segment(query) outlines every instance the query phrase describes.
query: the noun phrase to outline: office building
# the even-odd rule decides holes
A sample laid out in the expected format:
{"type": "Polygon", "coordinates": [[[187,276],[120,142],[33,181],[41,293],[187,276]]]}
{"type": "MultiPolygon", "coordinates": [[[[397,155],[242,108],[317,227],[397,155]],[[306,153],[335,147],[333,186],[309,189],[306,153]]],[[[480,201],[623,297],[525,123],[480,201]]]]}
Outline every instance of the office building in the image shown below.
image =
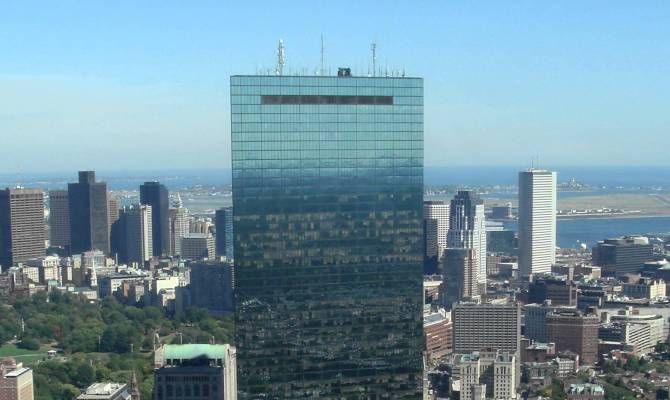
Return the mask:
{"type": "Polygon", "coordinates": [[[577,288],[576,284],[564,276],[550,275],[534,276],[528,287],[528,303],[543,303],[547,300],[550,300],[552,305],[557,306],[575,306],[577,303],[577,288]]]}
{"type": "Polygon", "coordinates": [[[119,219],[120,215],[120,207],[119,200],[108,191],[108,222],[110,230],[110,241],[111,239],[111,228],[115,222],[119,219]]]}
{"type": "Polygon", "coordinates": [[[170,242],[170,251],[171,255],[181,255],[181,239],[189,233],[188,210],[184,207],[179,193],[177,193],[173,208],[169,209],[170,242]]]}
{"type": "Polygon", "coordinates": [[[140,188],[140,204],[151,206],[152,214],[152,234],[153,254],[158,257],[169,255],[170,246],[169,203],[168,191],[165,186],[157,182],[145,182],[140,188]]]}
{"type": "Polygon", "coordinates": [[[636,354],[646,354],[653,351],[655,346],[659,343],[666,342],[668,335],[668,324],[665,320],[662,315],[649,314],[641,315],[637,309],[628,308],[618,311],[616,315],[607,316],[613,324],[618,324],[625,325],[625,330],[623,334],[623,341],[634,346],[636,354]]]}
{"type": "Polygon", "coordinates": [[[633,282],[625,283],[624,282],[622,291],[623,295],[632,298],[638,298],[657,301],[656,300],[662,299],[666,297],[666,282],[661,279],[656,279],[645,277],[643,277],[633,282]]]}
{"type": "Polygon", "coordinates": [[[183,259],[197,261],[197,260],[212,259],[215,257],[215,242],[213,236],[208,233],[190,233],[180,239],[180,257],[183,259]]]}
{"type": "Polygon", "coordinates": [[[432,361],[438,360],[453,352],[453,325],[451,319],[451,314],[442,309],[437,312],[428,314],[424,318],[424,333],[426,345],[426,351],[428,359],[432,361]]]}
{"type": "Polygon", "coordinates": [[[337,77],[267,76],[235,76],[231,77],[232,145],[235,262],[236,320],[240,393],[252,397],[261,393],[270,398],[311,398],[315,397],[420,398],[422,391],[422,307],[423,107],[423,80],[418,78],[352,77],[349,69],[341,69],[337,77]]]}
{"type": "Polygon", "coordinates": [[[449,209],[449,203],[442,201],[424,201],[423,210],[424,213],[426,257],[439,257],[447,247],[447,235],[449,227],[449,220],[450,216],[449,209]]]}
{"type": "MultiPolygon", "coordinates": [[[[147,278],[145,275],[141,275],[124,273],[115,273],[100,277],[98,284],[98,290],[101,298],[114,295],[120,290],[124,289],[124,283],[130,282],[142,285],[147,278]]],[[[127,293],[123,293],[121,297],[128,297],[127,293]]],[[[127,285],[127,289],[130,289],[131,285],[127,285]]]]}
{"type": "Polygon", "coordinates": [[[519,182],[518,211],[519,269],[522,276],[539,273],[550,273],[555,260],[556,232],[556,173],[551,171],[536,169],[531,169],[519,173],[519,182]]]}
{"type": "Polygon", "coordinates": [[[513,354],[492,349],[482,349],[484,350],[465,354],[457,354],[454,358],[453,379],[460,381],[460,399],[475,399],[513,400],[518,398],[517,389],[519,378],[517,357],[513,354]]]}
{"type": "Polygon", "coordinates": [[[621,237],[602,241],[592,248],[592,264],[602,267],[602,276],[619,276],[638,273],[642,270],[645,262],[654,261],[653,246],[647,237],[638,237],[621,237]]]}
{"type": "Polygon", "coordinates": [[[189,219],[189,233],[204,234],[208,234],[213,233],[213,229],[215,226],[212,222],[211,218],[205,217],[195,217],[189,219]]]}
{"type": "Polygon", "coordinates": [[[136,262],[141,265],[148,261],[154,256],[153,251],[154,248],[153,243],[153,208],[149,205],[136,205],[126,208],[123,212],[124,219],[125,217],[127,262],[136,262]]]}
{"type": "Polygon", "coordinates": [[[234,269],[233,265],[223,262],[196,262],[190,264],[190,284],[185,288],[188,299],[184,307],[193,306],[206,309],[216,314],[232,313],[234,311],[233,300],[234,274],[234,269]]]}
{"type": "Polygon", "coordinates": [[[454,306],[452,313],[453,317],[454,343],[454,352],[458,354],[472,353],[487,348],[491,348],[516,354],[520,350],[521,330],[521,313],[519,304],[487,304],[461,303],[454,306]]]}
{"type": "Polygon", "coordinates": [[[579,355],[580,359],[583,364],[592,365],[598,360],[598,329],[600,320],[596,314],[587,314],[574,310],[561,310],[550,313],[546,315],[546,321],[547,341],[555,344],[558,352],[570,351],[579,355]]]}
{"type": "Polygon", "coordinates": [[[524,307],[524,336],[532,341],[547,343],[549,340],[547,334],[547,315],[553,312],[559,312],[562,310],[571,311],[575,311],[576,307],[572,306],[558,305],[553,305],[550,300],[547,300],[542,303],[536,303],[526,304],[524,307]]]}
{"type": "Polygon", "coordinates": [[[105,382],[97,382],[99,383],[94,383],[87,387],[77,398],[77,400],[131,400],[131,395],[129,386],[123,383],[105,382]]]}
{"type": "Polygon", "coordinates": [[[517,383],[520,377],[517,374],[518,369],[517,358],[514,354],[504,353],[499,353],[493,363],[493,399],[498,400],[512,400],[518,398],[517,391],[517,383]]]}
{"type": "Polygon", "coordinates": [[[68,194],[67,190],[52,190],[48,192],[49,200],[49,221],[50,245],[54,247],[61,247],[68,252],[70,247],[70,232],[69,205],[68,194]]]}
{"type": "Polygon", "coordinates": [[[476,299],[480,296],[478,280],[479,271],[477,254],[474,249],[455,249],[449,248],[444,253],[443,263],[444,279],[442,286],[443,306],[448,309],[451,309],[453,303],[467,299],[476,299]]]}
{"type": "Polygon", "coordinates": [[[509,202],[504,205],[500,206],[501,205],[495,205],[491,207],[491,218],[495,220],[502,220],[511,219],[514,217],[513,212],[512,203],[509,202]]]}
{"type": "Polygon", "coordinates": [[[497,253],[501,253],[511,255],[516,255],[518,244],[516,233],[510,230],[496,230],[494,231],[487,231],[486,235],[487,239],[487,251],[497,253]]]}
{"type": "Polygon", "coordinates": [[[51,255],[25,260],[23,269],[27,270],[26,266],[33,267],[38,269],[38,279],[40,283],[46,284],[50,282],[55,282],[59,284],[61,283],[60,272],[60,257],[58,256],[51,255]]]}
{"type": "Polygon", "coordinates": [[[234,258],[233,233],[233,211],[232,207],[226,207],[216,210],[215,216],[216,238],[216,252],[217,256],[223,256],[230,260],[234,258]]]}
{"type": "Polygon", "coordinates": [[[486,232],[484,206],[483,200],[473,191],[460,190],[451,202],[450,209],[450,218],[447,242],[447,247],[452,248],[473,249],[475,252],[476,267],[478,272],[477,281],[481,288],[485,290],[486,282],[486,257],[487,253],[486,244],[486,232]]]}
{"type": "Polygon", "coordinates": [[[68,196],[70,216],[71,250],[72,255],[91,250],[100,250],[106,254],[110,253],[110,237],[109,216],[107,186],[105,182],[95,182],[95,171],[80,171],[78,183],[68,183],[68,196]]]}
{"type": "Polygon", "coordinates": [[[0,191],[0,265],[6,269],[17,263],[32,258],[45,256],[45,231],[43,193],[40,189],[8,188],[0,191]]]}
{"type": "Polygon", "coordinates": [[[23,367],[23,363],[18,363],[11,358],[0,359],[0,399],[5,400],[34,400],[33,373],[31,368],[23,367]]]}
{"type": "MultiPolygon", "coordinates": [[[[458,375],[460,378],[460,398],[465,399],[470,399],[477,398],[473,392],[477,389],[475,388],[480,385],[480,380],[482,372],[482,367],[480,363],[479,353],[473,353],[471,354],[458,354],[455,358],[454,362],[455,366],[458,370],[458,375]]],[[[484,392],[482,396],[486,396],[484,392]]]]}
{"type": "Polygon", "coordinates": [[[155,400],[165,400],[178,398],[187,399],[218,400],[237,400],[237,392],[236,361],[237,357],[235,347],[227,344],[185,344],[181,345],[164,345],[156,349],[154,355],[154,392],[155,400]]]}

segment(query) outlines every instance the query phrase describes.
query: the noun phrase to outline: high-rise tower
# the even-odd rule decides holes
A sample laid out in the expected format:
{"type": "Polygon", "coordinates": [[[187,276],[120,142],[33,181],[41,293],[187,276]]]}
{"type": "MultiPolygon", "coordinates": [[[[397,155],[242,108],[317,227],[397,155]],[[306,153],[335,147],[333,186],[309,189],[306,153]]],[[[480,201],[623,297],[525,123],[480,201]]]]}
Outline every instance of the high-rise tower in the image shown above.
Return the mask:
{"type": "Polygon", "coordinates": [[[539,273],[551,273],[551,267],[555,262],[556,224],[556,173],[547,170],[532,169],[519,173],[518,223],[519,257],[519,274],[526,276],[539,273]]]}
{"type": "Polygon", "coordinates": [[[188,210],[184,208],[179,193],[177,193],[173,208],[169,208],[169,221],[168,219],[170,238],[170,255],[181,255],[181,239],[189,233],[188,210]]]}
{"type": "Polygon", "coordinates": [[[48,192],[49,198],[49,217],[50,239],[50,245],[61,247],[69,251],[70,245],[70,230],[69,207],[68,193],[67,190],[52,190],[48,192]]]}
{"type": "Polygon", "coordinates": [[[140,188],[140,201],[142,205],[151,205],[152,219],[152,226],[153,256],[169,255],[170,247],[169,204],[168,191],[165,186],[157,182],[145,182],[140,188]]]}
{"type": "Polygon", "coordinates": [[[486,235],[484,202],[474,191],[464,190],[460,190],[451,202],[450,209],[450,220],[447,241],[448,248],[465,249],[471,249],[475,250],[475,257],[477,272],[476,276],[480,287],[486,285],[486,235]]]}
{"type": "Polygon", "coordinates": [[[216,252],[217,256],[224,256],[232,260],[234,254],[233,247],[233,211],[232,207],[224,207],[216,210],[215,216],[216,236],[216,252]]]}
{"type": "Polygon", "coordinates": [[[0,264],[5,268],[11,267],[14,263],[45,255],[45,232],[43,192],[39,189],[8,188],[0,191],[0,264]]]}
{"type": "Polygon", "coordinates": [[[447,235],[449,227],[449,221],[450,215],[449,210],[450,206],[449,203],[442,201],[425,201],[423,206],[424,213],[426,257],[441,257],[444,250],[447,246],[447,235]]]}
{"type": "Polygon", "coordinates": [[[352,77],[348,69],[340,69],[337,77],[312,76],[231,76],[232,142],[236,314],[236,339],[240,398],[257,398],[260,394],[275,399],[318,398],[422,398],[422,309],[423,79],[386,77],[352,77]]]}
{"type": "Polygon", "coordinates": [[[78,183],[68,183],[68,193],[71,239],[71,254],[78,254],[90,250],[100,250],[107,254],[110,250],[110,233],[108,211],[108,201],[107,186],[105,182],[95,182],[95,171],[80,171],[78,183]]]}
{"type": "Polygon", "coordinates": [[[153,222],[153,208],[149,205],[135,205],[124,209],[120,218],[124,218],[126,246],[126,262],[136,262],[141,265],[153,257],[153,236],[152,232],[153,222]]]}

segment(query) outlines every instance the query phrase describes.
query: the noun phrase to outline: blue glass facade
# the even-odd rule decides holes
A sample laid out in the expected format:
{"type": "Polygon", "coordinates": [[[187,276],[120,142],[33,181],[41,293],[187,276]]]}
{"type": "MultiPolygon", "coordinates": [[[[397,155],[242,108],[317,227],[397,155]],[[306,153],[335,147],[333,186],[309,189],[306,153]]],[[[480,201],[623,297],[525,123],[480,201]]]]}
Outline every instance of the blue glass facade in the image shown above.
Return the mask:
{"type": "Polygon", "coordinates": [[[421,78],[359,77],[232,76],[231,81],[231,104],[236,314],[235,343],[238,349],[238,385],[241,398],[421,399],[423,338],[422,308],[423,82],[421,78]]]}

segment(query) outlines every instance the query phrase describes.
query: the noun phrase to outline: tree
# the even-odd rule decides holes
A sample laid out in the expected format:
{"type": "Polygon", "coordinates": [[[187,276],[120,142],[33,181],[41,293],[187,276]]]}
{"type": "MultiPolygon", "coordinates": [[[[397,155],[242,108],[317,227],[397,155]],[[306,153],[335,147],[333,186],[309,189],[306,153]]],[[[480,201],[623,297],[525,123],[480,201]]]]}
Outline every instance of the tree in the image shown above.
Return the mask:
{"type": "Polygon", "coordinates": [[[24,338],[24,339],[20,341],[17,345],[17,347],[28,350],[39,350],[40,346],[40,345],[39,341],[33,338],[24,338]]]}
{"type": "Polygon", "coordinates": [[[80,392],[74,385],[68,384],[63,384],[61,390],[61,398],[64,399],[73,399],[77,398],[80,394],[80,392]]]}
{"type": "Polygon", "coordinates": [[[73,376],[71,376],[72,381],[79,387],[86,387],[95,381],[96,376],[95,371],[93,367],[86,363],[80,363],[75,369],[73,376]]]}

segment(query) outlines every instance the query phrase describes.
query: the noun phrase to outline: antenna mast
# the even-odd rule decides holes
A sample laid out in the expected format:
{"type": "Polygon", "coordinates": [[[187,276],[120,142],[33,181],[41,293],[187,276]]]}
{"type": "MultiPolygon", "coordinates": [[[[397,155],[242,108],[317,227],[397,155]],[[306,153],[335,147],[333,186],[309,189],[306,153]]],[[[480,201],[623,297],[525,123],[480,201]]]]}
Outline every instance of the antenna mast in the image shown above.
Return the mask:
{"type": "Polygon", "coordinates": [[[372,59],[373,72],[372,76],[376,76],[376,63],[377,59],[376,54],[376,46],[377,46],[375,42],[374,41],[371,45],[372,59]]]}
{"type": "Polygon", "coordinates": [[[283,68],[285,64],[285,57],[283,40],[280,39],[278,44],[277,57],[277,65],[275,73],[277,75],[283,75],[283,68]]]}

